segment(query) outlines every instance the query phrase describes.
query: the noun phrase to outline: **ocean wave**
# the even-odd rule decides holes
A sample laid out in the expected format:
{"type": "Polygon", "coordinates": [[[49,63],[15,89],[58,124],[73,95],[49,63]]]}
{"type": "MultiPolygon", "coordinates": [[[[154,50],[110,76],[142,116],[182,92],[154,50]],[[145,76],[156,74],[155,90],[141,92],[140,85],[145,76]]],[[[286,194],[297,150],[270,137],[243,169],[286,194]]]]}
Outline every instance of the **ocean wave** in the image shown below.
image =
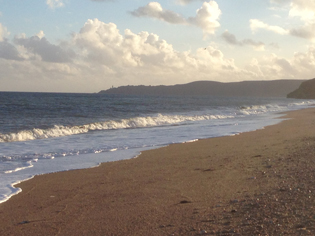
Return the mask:
{"type": "Polygon", "coordinates": [[[264,105],[257,105],[245,106],[241,106],[239,109],[240,114],[246,115],[261,114],[269,112],[279,112],[283,110],[286,110],[287,108],[286,106],[282,106],[277,104],[268,104],[264,105]]]}
{"type": "Polygon", "coordinates": [[[207,120],[232,118],[235,116],[229,115],[197,115],[193,116],[177,115],[165,115],[159,114],[156,116],[138,117],[127,119],[116,120],[112,120],[87,124],[78,126],[68,126],[56,125],[52,128],[44,129],[35,128],[31,130],[24,130],[16,133],[0,134],[0,142],[11,142],[26,141],[40,139],[45,139],[80,134],[87,133],[91,131],[112,130],[120,129],[141,128],[153,127],[162,126],[173,125],[188,122],[207,120]]]}
{"type": "Polygon", "coordinates": [[[238,114],[247,116],[248,115],[256,115],[273,112],[280,112],[292,110],[301,109],[309,107],[315,105],[315,101],[313,100],[304,100],[298,101],[294,100],[294,102],[290,103],[267,104],[261,105],[253,105],[245,106],[247,105],[241,106],[240,105],[239,110],[238,114]]]}

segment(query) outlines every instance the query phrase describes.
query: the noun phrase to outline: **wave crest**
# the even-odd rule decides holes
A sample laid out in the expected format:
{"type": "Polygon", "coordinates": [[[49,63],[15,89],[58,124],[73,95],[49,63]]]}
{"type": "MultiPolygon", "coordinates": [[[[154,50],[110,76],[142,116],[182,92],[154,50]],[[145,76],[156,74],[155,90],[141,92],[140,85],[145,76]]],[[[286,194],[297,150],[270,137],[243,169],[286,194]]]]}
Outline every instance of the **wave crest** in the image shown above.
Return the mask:
{"type": "Polygon", "coordinates": [[[127,129],[130,128],[141,128],[162,126],[178,124],[187,122],[207,120],[216,119],[220,119],[231,118],[234,116],[216,115],[198,115],[194,116],[174,115],[165,115],[159,114],[156,116],[139,117],[129,118],[131,119],[112,120],[101,122],[92,123],[79,126],[68,126],[56,125],[52,128],[44,129],[35,128],[31,130],[24,130],[16,133],[0,134],[0,142],[9,142],[26,141],[40,139],[46,139],[79,134],[86,133],[90,131],[103,130],[127,129]]]}

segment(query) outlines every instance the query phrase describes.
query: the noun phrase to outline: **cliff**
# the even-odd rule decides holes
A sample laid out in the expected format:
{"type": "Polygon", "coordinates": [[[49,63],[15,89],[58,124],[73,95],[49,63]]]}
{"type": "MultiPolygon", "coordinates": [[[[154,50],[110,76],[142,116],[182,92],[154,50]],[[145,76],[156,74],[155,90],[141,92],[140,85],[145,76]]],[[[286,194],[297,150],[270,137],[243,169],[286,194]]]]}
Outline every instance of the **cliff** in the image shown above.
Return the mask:
{"type": "Polygon", "coordinates": [[[272,81],[249,81],[225,83],[210,81],[199,81],[186,84],[182,84],[169,86],[142,86],[144,85],[136,86],[123,86],[100,91],[99,93],[110,94],[139,95],[184,95],[193,96],[200,95],[223,96],[236,97],[240,96],[245,97],[286,97],[288,93],[294,90],[299,87],[303,80],[276,80],[272,81]]]}
{"type": "Polygon", "coordinates": [[[315,79],[312,79],[310,80],[305,81],[299,86],[300,87],[287,95],[288,98],[307,99],[315,99],[315,79]]]}

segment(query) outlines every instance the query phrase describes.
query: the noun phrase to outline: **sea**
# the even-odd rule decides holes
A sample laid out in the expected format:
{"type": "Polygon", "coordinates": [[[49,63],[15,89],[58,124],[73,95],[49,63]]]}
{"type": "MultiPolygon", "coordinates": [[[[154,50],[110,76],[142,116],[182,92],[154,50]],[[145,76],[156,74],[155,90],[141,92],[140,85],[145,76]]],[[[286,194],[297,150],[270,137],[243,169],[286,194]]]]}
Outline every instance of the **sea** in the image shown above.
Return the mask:
{"type": "Polygon", "coordinates": [[[137,96],[98,94],[40,93],[0,92],[0,203],[7,201],[10,197],[22,191],[14,185],[38,175],[49,173],[76,169],[97,167],[100,163],[136,158],[144,150],[157,148],[176,143],[191,142],[206,138],[236,135],[244,132],[258,130],[281,121],[281,112],[307,108],[315,104],[315,100],[299,100],[283,98],[233,97],[193,96],[137,96]]]}

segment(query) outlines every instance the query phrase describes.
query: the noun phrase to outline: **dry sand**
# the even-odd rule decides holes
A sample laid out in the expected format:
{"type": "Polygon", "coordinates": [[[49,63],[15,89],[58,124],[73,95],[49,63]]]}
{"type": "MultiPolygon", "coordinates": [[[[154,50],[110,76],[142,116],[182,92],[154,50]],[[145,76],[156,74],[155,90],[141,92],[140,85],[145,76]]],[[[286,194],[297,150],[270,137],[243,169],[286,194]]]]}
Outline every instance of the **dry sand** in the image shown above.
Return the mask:
{"type": "Polygon", "coordinates": [[[315,235],[315,108],[290,112],[286,118],[293,118],[261,130],[241,134],[236,136],[213,138],[191,143],[171,145],[163,148],[147,151],[134,159],[103,164],[96,168],[63,172],[38,176],[17,186],[24,190],[0,206],[0,235],[136,235],[289,235],[315,235]]]}

